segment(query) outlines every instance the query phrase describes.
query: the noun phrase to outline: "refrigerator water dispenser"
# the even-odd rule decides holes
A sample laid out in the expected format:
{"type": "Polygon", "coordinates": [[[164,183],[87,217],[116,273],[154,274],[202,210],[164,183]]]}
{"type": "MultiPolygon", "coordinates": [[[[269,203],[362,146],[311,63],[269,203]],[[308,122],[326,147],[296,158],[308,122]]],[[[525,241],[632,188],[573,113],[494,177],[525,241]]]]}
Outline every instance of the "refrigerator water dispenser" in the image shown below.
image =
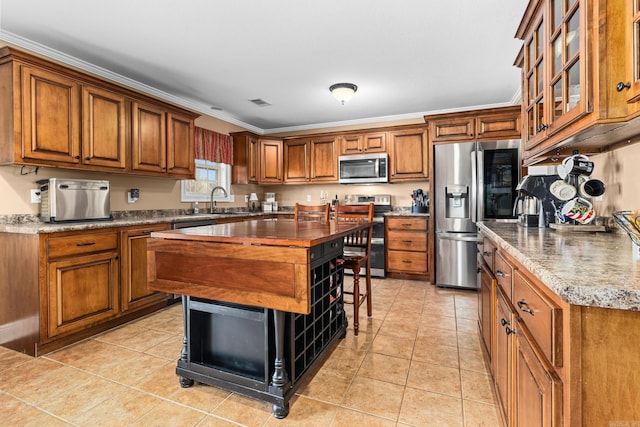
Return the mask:
{"type": "Polygon", "coordinates": [[[461,185],[447,185],[445,188],[445,198],[446,202],[445,209],[445,218],[470,218],[469,211],[470,200],[469,193],[469,187],[461,185]]]}

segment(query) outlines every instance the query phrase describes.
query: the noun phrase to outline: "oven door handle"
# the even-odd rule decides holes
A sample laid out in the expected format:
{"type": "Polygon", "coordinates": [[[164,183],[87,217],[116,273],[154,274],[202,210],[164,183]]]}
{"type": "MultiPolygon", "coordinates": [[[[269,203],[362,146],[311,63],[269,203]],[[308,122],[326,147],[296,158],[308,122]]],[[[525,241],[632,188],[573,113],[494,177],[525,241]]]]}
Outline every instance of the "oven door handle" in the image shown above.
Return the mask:
{"type": "Polygon", "coordinates": [[[384,238],[373,238],[371,239],[371,243],[372,245],[376,244],[380,245],[384,245],[384,238]]]}

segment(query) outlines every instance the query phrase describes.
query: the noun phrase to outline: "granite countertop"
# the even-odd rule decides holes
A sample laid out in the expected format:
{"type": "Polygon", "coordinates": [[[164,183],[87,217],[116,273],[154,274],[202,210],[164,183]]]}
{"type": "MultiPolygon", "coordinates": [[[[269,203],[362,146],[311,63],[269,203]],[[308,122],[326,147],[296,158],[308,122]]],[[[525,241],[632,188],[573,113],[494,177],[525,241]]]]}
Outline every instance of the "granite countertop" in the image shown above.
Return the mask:
{"type": "Polygon", "coordinates": [[[29,234],[50,233],[68,231],[90,230],[113,227],[121,227],[150,224],[194,221],[212,219],[219,219],[239,217],[260,217],[273,214],[290,214],[291,212],[284,211],[280,212],[227,212],[208,214],[190,214],[168,210],[169,211],[137,211],[114,213],[114,219],[105,221],[92,221],[61,223],[54,224],[37,221],[37,217],[24,218],[14,217],[14,221],[0,223],[0,232],[8,233],[29,234]]]}
{"type": "Polygon", "coordinates": [[[485,222],[477,224],[482,232],[527,269],[563,300],[570,304],[627,310],[640,311],[640,250],[626,234],[616,232],[604,233],[562,233],[549,229],[529,228],[510,223],[485,222]]]}
{"type": "Polygon", "coordinates": [[[428,217],[431,215],[428,213],[423,213],[413,212],[409,209],[404,209],[406,210],[395,210],[390,212],[386,212],[383,216],[413,216],[428,217]]]}

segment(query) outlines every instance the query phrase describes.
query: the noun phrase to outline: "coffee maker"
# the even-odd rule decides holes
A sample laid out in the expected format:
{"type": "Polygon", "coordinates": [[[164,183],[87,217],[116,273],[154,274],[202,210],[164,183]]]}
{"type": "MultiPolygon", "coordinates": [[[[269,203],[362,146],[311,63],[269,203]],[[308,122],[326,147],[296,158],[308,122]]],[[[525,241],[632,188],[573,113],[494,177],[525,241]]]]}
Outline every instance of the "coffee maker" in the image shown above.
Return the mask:
{"type": "Polygon", "coordinates": [[[531,166],[528,170],[528,174],[523,177],[515,189],[518,193],[515,201],[513,210],[514,214],[518,219],[518,224],[525,227],[535,227],[544,228],[549,226],[549,223],[554,223],[555,213],[554,198],[549,191],[550,185],[560,178],[555,171],[555,167],[537,166],[531,166]]]}

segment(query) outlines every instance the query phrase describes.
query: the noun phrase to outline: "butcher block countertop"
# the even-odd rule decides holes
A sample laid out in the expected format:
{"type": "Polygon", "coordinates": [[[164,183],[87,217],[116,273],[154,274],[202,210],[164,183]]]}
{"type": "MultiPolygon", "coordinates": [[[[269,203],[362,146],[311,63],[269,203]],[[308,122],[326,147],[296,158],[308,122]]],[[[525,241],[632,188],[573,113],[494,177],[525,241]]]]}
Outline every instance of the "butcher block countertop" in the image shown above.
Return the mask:
{"type": "Polygon", "coordinates": [[[358,224],[345,222],[337,224],[332,221],[328,224],[312,221],[303,221],[297,222],[291,219],[260,219],[239,222],[187,228],[176,230],[153,232],[150,237],[159,239],[182,240],[223,243],[234,243],[260,245],[281,246],[310,247],[347,235],[362,227],[358,224]]]}
{"type": "Polygon", "coordinates": [[[149,288],[160,291],[225,302],[262,307],[296,313],[309,314],[311,307],[310,287],[313,265],[331,255],[333,261],[321,267],[339,272],[339,264],[336,260],[342,255],[343,237],[371,225],[362,223],[343,223],[299,222],[289,219],[263,219],[166,231],[153,232],[147,243],[147,275],[149,288]]]}
{"type": "Polygon", "coordinates": [[[486,222],[479,225],[480,230],[506,252],[519,262],[563,300],[574,305],[636,311],[640,311],[640,250],[626,234],[616,232],[602,233],[562,233],[548,228],[544,229],[522,227],[512,223],[486,222]]]}

